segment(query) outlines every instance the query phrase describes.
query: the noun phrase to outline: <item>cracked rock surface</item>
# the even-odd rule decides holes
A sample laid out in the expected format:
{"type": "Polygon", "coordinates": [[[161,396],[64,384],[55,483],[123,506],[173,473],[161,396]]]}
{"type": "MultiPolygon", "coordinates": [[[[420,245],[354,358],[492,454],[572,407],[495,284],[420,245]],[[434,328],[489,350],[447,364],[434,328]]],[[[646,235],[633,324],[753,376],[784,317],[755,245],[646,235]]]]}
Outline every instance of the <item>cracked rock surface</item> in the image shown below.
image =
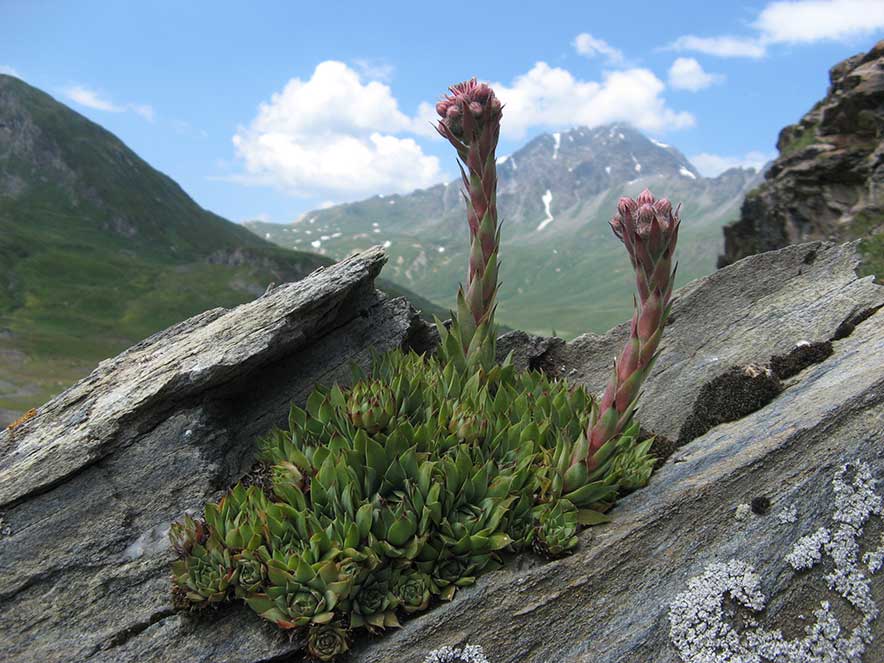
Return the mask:
{"type": "MultiPolygon", "coordinates": [[[[816,243],[750,257],[680,290],[658,362],[647,383],[639,415],[643,428],[676,438],[703,387],[736,366],[761,365],[792,350],[798,341],[832,342],[832,354],[783,381],[783,390],[762,408],[735,421],[719,424],[676,451],[645,488],[628,496],[613,510],[614,523],[585,532],[576,555],[544,565],[523,556],[459,593],[454,601],[412,620],[383,638],[358,641],[349,660],[364,663],[420,663],[432,649],[480,644],[492,663],[679,661],[679,652],[670,640],[669,606],[710,564],[735,558],[752,567],[768,600],[761,624],[795,638],[823,599],[833,601],[835,615],[846,625],[855,617],[828,589],[821,569],[797,572],[784,560],[798,539],[832,523],[832,473],[843,463],[864,461],[884,484],[884,288],[855,275],[856,246],[816,243]],[[770,502],[764,514],[735,520],[735,508],[763,496],[770,502]],[[868,309],[874,311],[840,339],[835,331],[868,309]]],[[[372,286],[385,258],[374,248],[231,311],[213,310],[164,331],[98,367],[94,373],[40,409],[36,416],[0,439],[0,660],[33,661],[260,663],[301,660],[300,641],[287,638],[239,603],[197,616],[171,611],[168,530],[170,522],[216,498],[252,466],[255,437],[286,419],[289,400],[303,401],[315,383],[348,379],[350,360],[366,366],[371,349],[431,348],[434,336],[406,301],[383,299],[372,286]]],[[[627,330],[620,326],[601,336],[586,335],[568,344],[516,334],[500,342],[526,365],[540,367],[601,390],[627,330]]],[[[875,640],[861,661],[884,661],[884,626],[879,618],[870,628],[875,640]]],[[[876,545],[884,526],[878,514],[870,520],[862,553],[876,545]]],[[[871,578],[873,599],[884,602],[884,571],[871,578]]]]}
{"type": "Polygon", "coordinates": [[[386,258],[376,247],[232,310],[214,309],[179,324],[102,363],[92,374],[37,410],[39,414],[14,430],[0,433],[0,660],[26,662],[123,661],[265,661],[296,647],[244,607],[238,604],[198,619],[173,613],[171,606],[168,525],[186,512],[196,512],[242,476],[253,463],[255,438],[286,419],[289,401],[304,401],[316,382],[348,381],[351,361],[367,367],[371,352],[419,344],[427,331],[414,309],[403,299],[384,300],[372,285],[386,258]]]}

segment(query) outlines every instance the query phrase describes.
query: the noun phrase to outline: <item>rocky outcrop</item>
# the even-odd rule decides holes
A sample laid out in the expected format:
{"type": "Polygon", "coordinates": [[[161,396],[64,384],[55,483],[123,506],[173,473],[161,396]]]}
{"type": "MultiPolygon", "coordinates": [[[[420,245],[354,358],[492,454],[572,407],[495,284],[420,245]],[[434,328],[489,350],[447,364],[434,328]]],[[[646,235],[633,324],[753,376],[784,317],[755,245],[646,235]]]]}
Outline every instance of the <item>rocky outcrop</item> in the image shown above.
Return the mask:
{"type": "Polygon", "coordinates": [[[314,274],[297,283],[280,286],[257,300],[231,310],[215,309],[190,319],[152,337],[99,366],[90,376],[37,410],[37,415],[11,430],[0,431],[0,659],[6,661],[265,661],[291,649],[293,644],[241,609],[224,610],[200,620],[173,614],[170,603],[168,525],[187,512],[195,512],[238,479],[253,465],[255,437],[285,421],[290,400],[303,401],[316,382],[348,381],[351,361],[366,368],[372,353],[402,346],[424,348],[428,329],[405,299],[383,299],[372,286],[385,258],[378,247],[314,274]]]}
{"type": "Polygon", "coordinates": [[[724,228],[725,252],[719,259],[719,266],[730,264],[746,256],[812,240],[846,241],[884,231],[884,40],[867,53],[853,56],[830,69],[830,86],[826,97],[814,106],[797,124],[788,126],[781,131],[777,144],[779,156],[765,174],[765,182],[746,196],[738,222],[724,228]]]}
{"type": "MultiPolygon", "coordinates": [[[[613,511],[614,523],[584,532],[577,554],[549,564],[523,557],[385,637],[356,643],[351,661],[419,663],[432,648],[481,644],[492,663],[734,661],[744,648],[760,643],[775,653],[806,635],[807,646],[854,645],[853,657],[780,658],[791,662],[882,661],[884,620],[874,620],[875,602],[884,601],[881,541],[881,503],[867,474],[884,480],[884,363],[884,288],[856,275],[856,246],[814,243],[750,258],[679,290],[658,362],[647,382],[639,416],[645,427],[674,439],[700,406],[705,386],[743,366],[750,379],[791,357],[773,399],[737,421],[717,424],[677,450],[646,487],[626,497],[613,511]],[[789,354],[800,341],[831,343],[831,352],[789,354]],[[709,632],[733,629],[715,656],[707,649],[709,632]],[[719,609],[729,591],[744,605],[733,620],[719,609]],[[850,588],[826,586],[833,569],[851,580],[850,588]],[[844,553],[858,539],[859,556],[844,553]]],[[[435,340],[406,301],[379,298],[371,286],[384,258],[374,249],[231,311],[213,310],[161,333],[102,366],[9,434],[0,432],[0,649],[11,662],[51,661],[251,663],[300,660],[301,642],[284,637],[239,604],[201,615],[174,613],[170,602],[168,525],[184,513],[197,511],[250,468],[254,438],[285,417],[289,400],[302,401],[314,383],[346,379],[348,360],[364,364],[371,348],[431,347],[435,340]]],[[[501,339],[501,349],[513,350],[521,365],[539,367],[598,389],[604,382],[626,329],[621,326],[602,336],[586,335],[568,343],[515,333],[501,339]]]]}

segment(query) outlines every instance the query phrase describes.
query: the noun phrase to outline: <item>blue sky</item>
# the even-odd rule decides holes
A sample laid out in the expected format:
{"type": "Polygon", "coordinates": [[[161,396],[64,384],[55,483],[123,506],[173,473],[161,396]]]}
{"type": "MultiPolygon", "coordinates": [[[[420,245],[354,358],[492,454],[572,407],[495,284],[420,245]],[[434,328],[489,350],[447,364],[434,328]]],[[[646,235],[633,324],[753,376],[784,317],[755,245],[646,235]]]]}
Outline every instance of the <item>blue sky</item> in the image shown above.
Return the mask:
{"type": "Polygon", "coordinates": [[[285,223],[320,205],[413,189],[452,178],[456,171],[453,150],[429,131],[432,106],[449,85],[474,75],[493,84],[506,107],[499,155],[507,154],[544,131],[619,121],[632,122],[652,137],[680,148],[705,174],[714,174],[728,165],[757,164],[775,155],[775,140],[781,127],[798,120],[826,91],[829,66],[871,47],[884,36],[884,0],[694,1],[663,2],[605,1],[518,3],[483,0],[472,2],[222,2],[53,2],[0,0],[0,71],[17,75],[112,131],[152,165],[173,177],[203,206],[235,221],[257,218],[285,223]]]}

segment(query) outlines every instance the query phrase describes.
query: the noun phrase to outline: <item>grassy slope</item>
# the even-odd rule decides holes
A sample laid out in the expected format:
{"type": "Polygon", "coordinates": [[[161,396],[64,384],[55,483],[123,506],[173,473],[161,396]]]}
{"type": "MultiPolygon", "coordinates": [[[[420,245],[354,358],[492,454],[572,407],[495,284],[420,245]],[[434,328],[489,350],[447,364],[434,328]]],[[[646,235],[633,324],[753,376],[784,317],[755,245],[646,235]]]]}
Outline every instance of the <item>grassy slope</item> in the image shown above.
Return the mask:
{"type": "MultiPolygon", "coordinates": [[[[89,372],[98,361],[116,354],[146,336],[206,309],[239,305],[263,292],[268,283],[296,280],[333,260],[313,254],[282,249],[199,207],[174,181],[150,167],[113,135],[37,90],[8,77],[0,77],[0,94],[14,92],[12,115],[24,108],[38,130],[34,148],[0,151],[0,174],[28,183],[24,191],[12,196],[0,194],[0,421],[46,400],[89,372]],[[44,164],[47,153],[68,167],[54,170],[44,164]]],[[[428,314],[443,314],[444,310],[392,284],[379,281],[379,286],[393,296],[405,295],[428,314]]]]}

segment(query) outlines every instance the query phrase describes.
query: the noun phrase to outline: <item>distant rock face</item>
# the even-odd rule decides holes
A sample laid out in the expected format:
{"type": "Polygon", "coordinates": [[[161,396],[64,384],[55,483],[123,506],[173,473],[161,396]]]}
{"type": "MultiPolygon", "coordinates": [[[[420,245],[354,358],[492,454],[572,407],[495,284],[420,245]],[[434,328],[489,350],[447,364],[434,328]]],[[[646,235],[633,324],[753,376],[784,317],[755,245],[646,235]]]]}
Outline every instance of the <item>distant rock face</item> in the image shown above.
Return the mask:
{"type": "MultiPolygon", "coordinates": [[[[856,275],[856,246],[816,242],[750,258],[678,290],[659,359],[647,381],[639,415],[643,426],[674,440],[691,416],[701,411],[712,428],[678,449],[646,487],[624,498],[612,513],[615,522],[583,533],[577,553],[551,564],[523,556],[388,635],[356,642],[350,663],[421,663],[432,649],[480,645],[490,663],[727,663],[750,660],[759,645],[788,663],[880,663],[884,630],[877,608],[884,604],[884,490],[884,338],[884,288],[856,275]],[[783,382],[748,414],[702,400],[712,384],[748,377],[742,388],[770,369],[783,382]],[[734,615],[729,596],[742,606],[734,615]]],[[[302,641],[286,637],[238,603],[204,614],[176,613],[171,606],[168,526],[185,513],[196,513],[243,475],[253,461],[255,437],[285,420],[290,399],[302,404],[314,384],[348,380],[350,360],[364,366],[373,350],[433,348],[435,337],[405,300],[380,297],[372,286],[385,257],[375,248],[232,310],[214,309],[160,333],[107,362],[12,431],[0,431],[0,659],[16,663],[263,663],[301,660],[302,641]]],[[[515,332],[500,339],[500,350],[513,352],[520,367],[533,366],[600,390],[627,331],[623,325],[603,335],[585,335],[568,344],[515,332]]]]}
{"type": "Polygon", "coordinates": [[[812,240],[846,241],[884,231],[884,40],[867,53],[853,56],[830,69],[830,86],[826,97],[815,105],[797,124],[788,126],[781,131],[777,144],[780,155],[766,173],[764,184],[746,195],[738,222],[724,228],[725,249],[718,266],[728,265],[746,256],[812,240]]]}

